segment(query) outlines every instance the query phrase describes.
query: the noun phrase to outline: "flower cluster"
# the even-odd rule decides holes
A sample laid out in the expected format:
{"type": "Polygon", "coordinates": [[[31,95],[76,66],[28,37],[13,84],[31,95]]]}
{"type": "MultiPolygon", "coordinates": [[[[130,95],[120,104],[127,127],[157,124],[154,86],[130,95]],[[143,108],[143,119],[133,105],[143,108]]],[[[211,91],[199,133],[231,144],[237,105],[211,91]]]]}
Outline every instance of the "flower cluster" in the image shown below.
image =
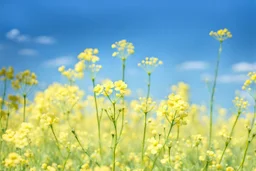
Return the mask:
{"type": "Polygon", "coordinates": [[[236,108],[238,108],[239,111],[242,110],[248,109],[247,108],[249,105],[248,101],[247,101],[243,98],[239,97],[235,97],[235,100],[234,98],[233,102],[236,108]]]}
{"type": "Polygon", "coordinates": [[[95,79],[96,75],[100,70],[102,67],[101,65],[97,65],[96,62],[97,62],[101,59],[96,55],[99,53],[99,50],[95,48],[96,49],[88,48],[83,51],[85,52],[81,52],[78,56],[78,60],[79,58],[80,62],[84,63],[85,66],[86,64],[86,68],[85,68],[90,75],[91,79],[95,79]]]}
{"type": "Polygon", "coordinates": [[[33,127],[32,124],[23,122],[21,125],[21,126],[16,132],[9,129],[7,130],[5,134],[2,135],[3,140],[7,142],[11,142],[16,146],[14,147],[19,148],[21,149],[25,147],[29,144],[29,140],[28,136],[33,127]]]}
{"type": "Polygon", "coordinates": [[[251,91],[251,87],[254,83],[256,86],[256,72],[250,72],[249,71],[248,76],[250,78],[245,81],[243,86],[242,89],[245,90],[251,91]]]}
{"type": "Polygon", "coordinates": [[[158,66],[163,64],[164,63],[157,58],[155,57],[146,57],[144,61],[143,59],[139,64],[138,62],[138,66],[143,68],[148,74],[150,74],[154,71],[157,66],[158,68],[158,66]]]}
{"type": "Polygon", "coordinates": [[[140,97],[138,102],[136,102],[135,109],[137,112],[148,113],[153,110],[156,106],[156,102],[154,101],[153,100],[153,99],[149,97],[149,98],[144,97],[140,97]]]}
{"type": "Polygon", "coordinates": [[[115,101],[121,97],[122,97],[128,94],[129,92],[127,84],[121,80],[113,82],[110,80],[106,80],[102,85],[98,84],[95,86],[94,91],[96,94],[97,95],[103,94],[105,96],[109,97],[113,103],[113,99],[115,101]],[[113,98],[110,97],[112,96],[113,98]]]}
{"type": "Polygon", "coordinates": [[[9,67],[7,70],[4,66],[0,71],[0,80],[12,80],[14,77],[14,71],[13,67],[9,67]]]}
{"type": "Polygon", "coordinates": [[[12,81],[12,87],[16,90],[20,90],[21,88],[22,93],[27,94],[29,93],[32,87],[33,86],[38,84],[37,78],[36,74],[28,70],[24,70],[26,71],[21,72],[16,75],[16,79],[12,81]]]}
{"type": "Polygon", "coordinates": [[[95,48],[96,49],[90,48],[88,48],[86,49],[78,55],[78,59],[81,60],[85,60],[86,62],[90,62],[94,63],[98,61],[99,61],[99,57],[97,56],[96,56],[99,52],[99,50],[95,48]]]}
{"type": "Polygon", "coordinates": [[[221,42],[222,42],[227,39],[230,38],[232,38],[232,34],[231,33],[228,29],[224,28],[226,29],[221,29],[216,32],[212,31],[209,33],[210,36],[215,38],[217,40],[221,42]]]}
{"type": "Polygon", "coordinates": [[[159,140],[154,137],[153,137],[148,140],[149,144],[148,148],[147,149],[150,153],[151,154],[155,155],[156,154],[159,152],[160,152],[160,151],[163,147],[163,145],[159,140]]]}
{"type": "Polygon", "coordinates": [[[165,116],[167,120],[171,123],[172,122],[175,124],[182,125],[186,124],[186,120],[185,119],[188,115],[188,110],[189,106],[188,103],[183,100],[181,96],[173,94],[171,94],[168,96],[168,100],[163,102],[160,106],[158,110],[158,115],[165,116]]]}
{"type": "Polygon", "coordinates": [[[183,99],[184,100],[187,102],[189,101],[189,85],[183,82],[179,82],[177,85],[173,85],[171,88],[172,92],[176,94],[181,96],[183,99]]]}
{"type": "Polygon", "coordinates": [[[12,152],[13,153],[9,153],[8,156],[4,161],[4,163],[5,167],[9,168],[13,168],[16,167],[21,164],[22,158],[19,154],[12,152]]]}
{"type": "Polygon", "coordinates": [[[76,64],[75,65],[75,69],[70,69],[72,68],[67,69],[63,66],[59,67],[58,70],[64,77],[66,77],[70,84],[73,84],[75,81],[75,79],[80,79],[84,77],[84,71],[85,67],[84,62],[80,61],[76,64]]]}
{"type": "Polygon", "coordinates": [[[122,59],[122,60],[126,60],[130,55],[134,54],[134,47],[132,43],[126,41],[126,40],[122,40],[118,42],[116,42],[110,46],[114,49],[116,49],[118,50],[111,55],[114,57],[118,57],[122,59]]]}

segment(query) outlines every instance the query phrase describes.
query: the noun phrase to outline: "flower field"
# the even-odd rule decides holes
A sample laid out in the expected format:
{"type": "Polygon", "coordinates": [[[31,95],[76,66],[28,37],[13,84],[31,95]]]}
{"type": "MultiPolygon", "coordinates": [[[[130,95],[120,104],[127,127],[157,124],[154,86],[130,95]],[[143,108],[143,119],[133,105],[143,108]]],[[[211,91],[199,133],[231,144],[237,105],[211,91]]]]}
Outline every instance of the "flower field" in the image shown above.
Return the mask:
{"type": "Polygon", "coordinates": [[[3,67],[0,71],[0,80],[1,86],[0,93],[0,171],[38,171],[42,170],[53,171],[155,171],[187,171],[212,170],[228,171],[241,170],[256,171],[256,121],[256,71],[250,72],[241,89],[251,97],[253,103],[249,103],[246,99],[234,94],[232,113],[227,116],[227,109],[222,108],[216,111],[215,91],[218,84],[218,74],[222,51],[225,50],[225,41],[232,41],[232,33],[227,29],[221,29],[215,32],[211,31],[208,37],[220,45],[216,51],[216,66],[213,79],[209,88],[210,93],[208,105],[204,106],[191,103],[189,85],[182,82],[172,86],[172,90],[166,99],[154,99],[151,95],[151,86],[158,83],[151,81],[152,76],[158,76],[153,72],[160,67],[166,67],[160,57],[147,57],[143,60],[138,62],[138,66],[148,79],[145,88],[146,96],[130,100],[127,100],[131,93],[129,86],[125,81],[130,79],[126,75],[126,63],[136,52],[133,44],[125,40],[118,41],[112,44],[113,56],[119,60],[122,68],[119,80],[105,80],[101,82],[97,79],[97,73],[105,66],[100,66],[100,51],[96,48],[87,48],[78,55],[77,62],[71,69],[61,65],[58,69],[59,73],[66,79],[66,84],[54,83],[44,90],[36,92],[35,88],[38,84],[36,73],[28,70],[18,73],[11,67],[3,67]],[[93,96],[89,95],[75,83],[79,78],[92,83],[93,89],[93,96]],[[249,107],[254,109],[251,113],[249,107]]]}

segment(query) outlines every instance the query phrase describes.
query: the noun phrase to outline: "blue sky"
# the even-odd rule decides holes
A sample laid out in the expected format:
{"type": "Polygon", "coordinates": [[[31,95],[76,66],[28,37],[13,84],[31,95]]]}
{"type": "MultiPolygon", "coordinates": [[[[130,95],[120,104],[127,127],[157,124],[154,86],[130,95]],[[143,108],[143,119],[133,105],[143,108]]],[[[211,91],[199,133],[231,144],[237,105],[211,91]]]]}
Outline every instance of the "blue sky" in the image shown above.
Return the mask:
{"type": "MultiPolygon", "coordinates": [[[[95,0],[91,1],[85,0],[69,1],[65,0],[59,1],[46,0],[42,1],[26,0],[22,1],[16,0],[0,0],[0,67],[12,65],[18,72],[28,68],[37,74],[41,83],[41,88],[55,81],[64,82],[57,70],[58,66],[62,64],[72,66],[76,61],[77,55],[86,48],[91,47],[99,49],[100,64],[104,66],[99,75],[99,79],[108,78],[116,80],[121,78],[121,62],[111,56],[112,52],[111,44],[122,39],[126,39],[134,44],[136,53],[127,60],[127,81],[132,90],[146,89],[146,75],[141,68],[137,68],[137,63],[147,56],[155,56],[163,61],[164,65],[156,69],[152,77],[152,96],[157,99],[164,98],[170,91],[170,86],[178,82],[183,81],[190,84],[192,102],[207,104],[209,100],[209,94],[203,79],[205,77],[211,77],[214,71],[219,43],[208,35],[211,30],[215,31],[222,28],[227,28],[233,33],[233,38],[224,42],[223,51],[220,68],[220,78],[217,88],[216,103],[231,108],[235,90],[239,90],[248,71],[256,69],[256,0],[242,0],[171,0],[145,1],[131,0],[127,1],[109,0],[95,0]],[[18,36],[9,32],[13,29],[19,30],[18,36]]],[[[90,79],[85,77],[84,81],[79,81],[79,85],[89,94],[88,90],[90,79]]]]}

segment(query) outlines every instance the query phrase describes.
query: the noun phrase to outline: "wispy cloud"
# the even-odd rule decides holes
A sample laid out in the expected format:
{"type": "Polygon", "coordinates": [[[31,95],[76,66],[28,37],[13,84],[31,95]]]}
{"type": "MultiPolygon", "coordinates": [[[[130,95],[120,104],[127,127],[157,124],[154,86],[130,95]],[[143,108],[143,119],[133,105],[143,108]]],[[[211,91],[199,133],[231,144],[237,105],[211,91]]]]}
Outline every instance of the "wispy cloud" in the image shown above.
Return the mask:
{"type": "Polygon", "coordinates": [[[187,61],[183,63],[182,62],[179,66],[178,64],[178,69],[183,71],[188,70],[204,70],[208,68],[208,63],[203,61],[187,61]]]}
{"type": "Polygon", "coordinates": [[[35,56],[39,53],[35,50],[33,49],[22,49],[18,51],[18,54],[24,56],[35,56]]]}
{"type": "MultiPolygon", "coordinates": [[[[217,81],[219,83],[227,84],[230,83],[242,83],[247,79],[247,75],[245,74],[227,74],[223,75],[219,75],[217,81]]],[[[213,81],[213,75],[205,73],[201,75],[201,80],[206,81],[213,81]]]]}
{"type": "Polygon", "coordinates": [[[53,44],[57,41],[52,37],[48,36],[41,36],[35,37],[27,35],[21,33],[20,30],[16,29],[14,29],[10,30],[10,31],[6,33],[6,38],[13,41],[18,42],[30,42],[30,41],[40,44],[48,45],[53,44]]]}
{"type": "Polygon", "coordinates": [[[35,38],[35,42],[41,44],[49,45],[50,44],[54,44],[55,43],[55,39],[53,37],[45,36],[39,36],[35,38]]]}
{"type": "Polygon", "coordinates": [[[239,63],[237,63],[232,66],[232,70],[236,72],[245,72],[256,71],[256,61],[255,63],[241,62],[239,63]]]}
{"type": "Polygon", "coordinates": [[[6,35],[7,39],[12,40],[18,42],[25,42],[30,41],[30,40],[29,36],[21,34],[19,30],[17,29],[13,29],[9,31],[9,33],[8,31],[6,35]]]}
{"type": "Polygon", "coordinates": [[[63,65],[67,66],[73,64],[75,61],[73,57],[71,56],[61,56],[63,57],[59,57],[52,59],[50,59],[44,62],[43,65],[45,67],[51,68],[58,67],[63,65]]]}

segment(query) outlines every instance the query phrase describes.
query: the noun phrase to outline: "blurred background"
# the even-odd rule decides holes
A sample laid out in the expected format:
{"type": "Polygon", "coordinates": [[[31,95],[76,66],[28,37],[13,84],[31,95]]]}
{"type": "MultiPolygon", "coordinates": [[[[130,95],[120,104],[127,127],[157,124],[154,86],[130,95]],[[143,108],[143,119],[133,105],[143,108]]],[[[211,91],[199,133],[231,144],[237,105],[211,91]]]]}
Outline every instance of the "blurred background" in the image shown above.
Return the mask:
{"type": "MultiPolygon", "coordinates": [[[[190,85],[192,103],[208,104],[210,97],[205,79],[211,80],[213,75],[218,52],[219,42],[208,35],[211,30],[215,31],[219,29],[228,28],[234,37],[224,42],[215,102],[223,107],[231,108],[236,89],[240,91],[248,71],[256,71],[256,0],[216,0],[212,1],[200,0],[193,1],[187,0],[171,0],[145,1],[131,0],[127,1],[113,0],[106,1],[102,0],[84,0],[70,1],[66,0],[58,1],[47,0],[41,1],[28,0],[24,1],[0,0],[0,67],[12,65],[17,72],[22,70],[29,69],[38,75],[39,83],[38,90],[43,90],[50,84],[54,82],[66,82],[58,71],[58,67],[62,65],[72,67],[77,61],[77,55],[86,48],[99,48],[100,63],[103,67],[98,75],[96,83],[108,78],[115,80],[121,79],[121,61],[112,56],[111,44],[122,39],[132,42],[135,47],[135,53],[127,61],[126,81],[133,92],[132,99],[145,94],[147,74],[136,64],[146,57],[154,56],[162,60],[164,64],[156,69],[152,76],[152,97],[157,100],[165,98],[171,91],[170,86],[182,81],[190,85]]],[[[91,94],[92,89],[90,78],[86,74],[84,79],[78,82],[79,86],[86,91],[86,94],[91,94]]]]}

